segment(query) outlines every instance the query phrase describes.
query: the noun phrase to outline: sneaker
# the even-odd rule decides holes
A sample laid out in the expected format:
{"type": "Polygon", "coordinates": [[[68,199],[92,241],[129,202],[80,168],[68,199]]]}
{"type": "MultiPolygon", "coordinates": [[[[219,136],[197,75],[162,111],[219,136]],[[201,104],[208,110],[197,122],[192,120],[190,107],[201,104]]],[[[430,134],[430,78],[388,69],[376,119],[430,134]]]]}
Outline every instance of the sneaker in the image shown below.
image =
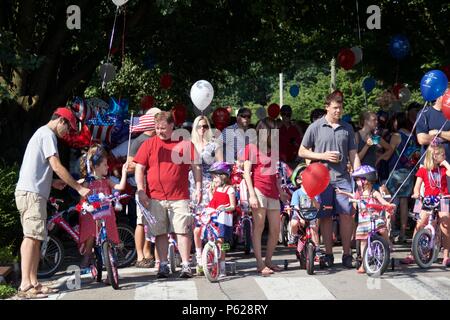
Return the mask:
{"type": "Polygon", "coordinates": [[[444,267],[450,267],[450,258],[444,258],[443,261],[443,263],[442,263],[444,267]]]}
{"type": "Polygon", "coordinates": [[[203,266],[199,264],[197,264],[196,269],[196,275],[198,276],[202,276],[204,275],[203,266]]]}
{"type": "Polygon", "coordinates": [[[394,243],[398,244],[399,243],[403,243],[403,244],[407,242],[406,238],[407,237],[403,235],[403,236],[398,235],[398,236],[395,237],[394,242],[394,243]]]}
{"type": "Polygon", "coordinates": [[[324,258],[322,259],[324,259],[324,263],[325,267],[329,267],[327,268],[333,267],[334,263],[334,258],[333,254],[325,254],[324,258]]]}
{"type": "Polygon", "coordinates": [[[179,277],[182,278],[192,278],[192,273],[191,269],[189,265],[182,265],[182,269],[179,277]]]}
{"type": "Polygon", "coordinates": [[[415,262],[414,257],[411,255],[409,255],[404,258],[405,259],[400,260],[400,263],[403,264],[407,265],[412,264],[415,262]]]}
{"type": "Polygon", "coordinates": [[[218,279],[223,279],[227,277],[226,273],[220,273],[218,277],[218,279]]]}
{"type": "Polygon", "coordinates": [[[170,273],[169,267],[166,263],[165,265],[160,265],[159,268],[157,275],[157,278],[168,278],[170,273]]]}
{"type": "Polygon", "coordinates": [[[343,254],[342,258],[342,262],[343,266],[350,269],[350,268],[354,268],[353,263],[353,259],[352,255],[347,254],[343,254]]]}
{"type": "Polygon", "coordinates": [[[288,247],[296,247],[298,242],[298,237],[294,238],[289,239],[289,240],[287,244],[288,247]]]}

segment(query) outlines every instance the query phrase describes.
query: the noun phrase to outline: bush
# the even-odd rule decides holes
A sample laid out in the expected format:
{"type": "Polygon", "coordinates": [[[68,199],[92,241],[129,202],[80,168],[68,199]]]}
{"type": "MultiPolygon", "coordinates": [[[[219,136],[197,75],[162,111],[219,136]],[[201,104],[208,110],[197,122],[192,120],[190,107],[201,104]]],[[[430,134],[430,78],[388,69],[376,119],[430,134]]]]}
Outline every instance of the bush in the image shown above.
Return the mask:
{"type": "Polygon", "coordinates": [[[11,245],[7,247],[0,247],[0,265],[4,265],[11,264],[18,261],[17,257],[13,254],[13,246],[11,245]]]}
{"type": "Polygon", "coordinates": [[[22,231],[19,214],[16,207],[14,193],[16,184],[18,180],[19,171],[19,167],[17,164],[11,165],[7,165],[0,161],[0,248],[12,246],[11,250],[16,251],[20,243],[22,236],[22,231]]]}
{"type": "Polygon", "coordinates": [[[17,291],[16,289],[8,285],[0,285],[0,299],[6,299],[10,297],[15,295],[17,291]]]}

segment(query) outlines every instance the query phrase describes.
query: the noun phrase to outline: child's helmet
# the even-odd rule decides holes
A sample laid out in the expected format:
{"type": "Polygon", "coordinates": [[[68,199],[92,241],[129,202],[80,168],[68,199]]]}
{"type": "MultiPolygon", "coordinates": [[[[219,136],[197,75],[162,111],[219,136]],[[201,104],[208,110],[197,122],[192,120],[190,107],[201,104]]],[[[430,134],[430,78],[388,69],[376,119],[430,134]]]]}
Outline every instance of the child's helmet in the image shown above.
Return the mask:
{"type": "Polygon", "coordinates": [[[352,177],[357,178],[364,178],[368,180],[369,181],[376,181],[377,179],[377,174],[376,170],[372,167],[368,165],[363,165],[353,172],[352,177]]]}
{"type": "Polygon", "coordinates": [[[231,172],[231,167],[228,163],[220,161],[213,163],[209,169],[208,172],[214,174],[225,174],[229,176],[230,176],[231,172]]]}
{"type": "Polygon", "coordinates": [[[303,163],[302,163],[298,165],[297,166],[294,170],[291,176],[291,180],[292,184],[296,187],[300,187],[297,184],[296,180],[303,171],[304,170],[307,168],[307,165],[303,163]]]}

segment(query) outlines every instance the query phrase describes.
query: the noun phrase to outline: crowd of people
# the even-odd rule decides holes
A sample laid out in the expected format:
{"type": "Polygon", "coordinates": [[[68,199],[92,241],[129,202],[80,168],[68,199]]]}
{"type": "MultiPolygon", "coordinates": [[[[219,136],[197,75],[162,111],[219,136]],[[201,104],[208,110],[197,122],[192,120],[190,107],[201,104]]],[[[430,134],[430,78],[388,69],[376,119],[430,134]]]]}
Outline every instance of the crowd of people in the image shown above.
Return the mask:
{"type": "MultiPolygon", "coordinates": [[[[399,231],[391,221],[378,223],[385,237],[393,242],[405,243],[407,239],[408,214],[411,206],[411,198],[430,195],[448,194],[447,180],[450,175],[450,166],[446,160],[450,155],[450,125],[442,114],[440,97],[432,106],[423,107],[413,101],[405,111],[362,112],[357,126],[348,115],[344,115],[344,96],[337,90],[325,97],[324,109],[316,109],[311,112],[309,125],[302,121],[293,121],[293,109],[287,105],[281,106],[280,119],[265,118],[252,125],[252,111],[244,107],[238,110],[235,122],[221,132],[214,129],[206,116],[199,116],[193,120],[189,139],[172,139],[175,127],[171,113],[153,108],[140,117],[139,125],[132,130],[134,138],[118,184],[109,180],[106,149],[99,145],[92,145],[82,158],[80,170],[83,180],[76,181],[59,161],[57,139],[76,129],[76,118],[69,108],[58,108],[49,123],[43,126],[33,135],[26,149],[16,190],[16,204],[21,215],[24,237],[21,248],[22,280],[18,294],[27,298],[41,297],[52,293],[52,289],[41,285],[36,276],[39,260],[39,247],[46,234],[46,204],[52,186],[61,189],[68,185],[84,197],[100,190],[106,194],[111,194],[113,189],[124,190],[127,183],[139,202],[154,216],[156,223],[149,223],[133,200],[129,205],[129,211],[135,208],[135,242],[137,254],[136,267],[143,268],[157,267],[159,278],[167,278],[170,272],[168,265],[168,234],[175,233],[182,262],[180,277],[189,278],[193,276],[191,261],[192,238],[194,237],[198,276],[202,274],[201,263],[202,242],[191,212],[192,205],[219,210],[219,243],[225,251],[232,226],[233,212],[237,209],[236,192],[230,180],[232,166],[242,169],[253,220],[252,244],[257,273],[266,276],[283,270],[272,261],[280,230],[280,211],[289,200],[295,206],[306,205],[320,209],[314,236],[315,242],[323,241],[325,267],[333,267],[334,221],[339,220],[339,233],[343,248],[342,265],[350,269],[356,265],[352,251],[352,241],[359,239],[363,247],[367,238],[367,219],[363,208],[352,205],[348,198],[369,197],[375,201],[395,207],[399,218],[399,231]],[[330,175],[330,185],[316,198],[310,199],[303,188],[300,172],[314,161],[326,164],[330,175]],[[283,187],[278,170],[278,160],[286,163],[294,173],[292,181],[297,191],[291,197],[283,187]],[[262,239],[266,218],[269,226],[267,243],[263,258],[262,239]],[[423,166],[417,163],[426,151],[423,166]],[[53,179],[54,172],[61,179],[53,179]],[[391,236],[398,230],[396,238],[391,236]]],[[[92,252],[92,219],[84,218],[79,221],[84,258],[81,266],[89,264],[92,252]]],[[[440,212],[444,251],[444,265],[449,266],[449,212],[440,212]]],[[[414,233],[426,224],[427,214],[422,212],[414,233]]],[[[117,241],[114,220],[107,223],[113,241],[117,241]]],[[[220,273],[224,275],[225,257],[224,253],[221,259],[220,273]]],[[[303,221],[293,221],[292,226],[297,229],[303,221]]],[[[401,262],[412,263],[411,255],[401,262]]]]}

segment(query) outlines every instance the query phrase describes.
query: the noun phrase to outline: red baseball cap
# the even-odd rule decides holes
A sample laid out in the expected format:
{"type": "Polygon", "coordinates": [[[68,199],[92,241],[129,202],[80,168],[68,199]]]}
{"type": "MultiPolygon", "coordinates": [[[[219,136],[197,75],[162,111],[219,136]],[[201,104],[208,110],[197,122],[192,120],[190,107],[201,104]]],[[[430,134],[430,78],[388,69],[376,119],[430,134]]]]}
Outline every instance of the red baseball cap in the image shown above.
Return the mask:
{"type": "Polygon", "coordinates": [[[71,127],[71,129],[77,131],[76,118],[72,111],[67,108],[63,107],[60,107],[55,110],[53,114],[58,115],[61,117],[62,117],[68,121],[71,127]]]}

